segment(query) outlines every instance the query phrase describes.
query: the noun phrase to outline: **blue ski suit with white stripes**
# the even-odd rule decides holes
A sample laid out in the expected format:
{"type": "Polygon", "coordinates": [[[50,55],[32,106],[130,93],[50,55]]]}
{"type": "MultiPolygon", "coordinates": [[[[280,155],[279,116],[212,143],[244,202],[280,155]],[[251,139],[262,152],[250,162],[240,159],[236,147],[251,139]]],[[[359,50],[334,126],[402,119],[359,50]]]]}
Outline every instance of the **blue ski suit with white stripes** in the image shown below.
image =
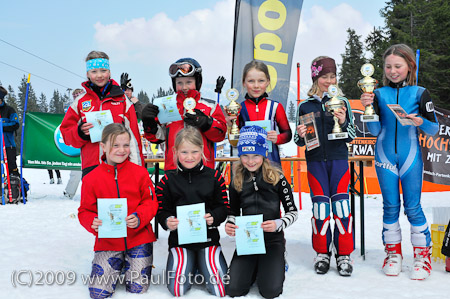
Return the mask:
{"type": "Polygon", "coordinates": [[[431,245],[431,239],[428,224],[422,209],[420,201],[422,188],[423,164],[418,135],[418,127],[427,134],[434,135],[438,130],[438,123],[434,111],[434,107],[429,93],[425,88],[417,86],[407,86],[403,83],[383,87],[375,90],[374,107],[380,117],[379,122],[370,122],[366,124],[373,136],[378,136],[375,148],[375,166],[383,198],[383,230],[382,235],[384,244],[396,244],[401,243],[401,231],[399,223],[400,203],[400,192],[399,183],[402,183],[404,210],[411,225],[411,242],[414,247],[427,247],[431,245]],[[392,111],[388,108],[387,104],[398,104],[409,114],[416,114],[423,119],[423,124],[417,127],[410,125],[402,126],[392,111]]]}

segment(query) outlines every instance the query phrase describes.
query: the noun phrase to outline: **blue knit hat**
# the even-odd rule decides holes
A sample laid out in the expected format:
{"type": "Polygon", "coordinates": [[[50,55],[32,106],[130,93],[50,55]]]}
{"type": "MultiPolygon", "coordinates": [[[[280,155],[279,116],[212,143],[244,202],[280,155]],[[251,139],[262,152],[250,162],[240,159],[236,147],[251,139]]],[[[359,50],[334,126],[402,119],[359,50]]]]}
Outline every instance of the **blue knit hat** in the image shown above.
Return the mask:
{"type": "Polygon", "coordinates": [[[239,140],[237,145],[238,149],[238,155],[239,157],[244,154],[257,154],[267,158],[268,154],[268,146],[266,141],[267,139],[267,132],[262,128],[258,126],[245,126],[240,129],[240,133],[239,140]]]}

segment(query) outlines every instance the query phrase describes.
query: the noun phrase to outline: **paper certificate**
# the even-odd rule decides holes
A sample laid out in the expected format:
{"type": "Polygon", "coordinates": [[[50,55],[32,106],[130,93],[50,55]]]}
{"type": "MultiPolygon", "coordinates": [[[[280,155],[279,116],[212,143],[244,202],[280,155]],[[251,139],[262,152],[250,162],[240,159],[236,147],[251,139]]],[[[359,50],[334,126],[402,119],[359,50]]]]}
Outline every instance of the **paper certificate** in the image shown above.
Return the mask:
{"type": "Polygon", "coordinates": [[[236,218],[236,222],[235,224],[239,227],[236,230],[236,248],[238,256],[243,255],[262,254],[266,253],[264,238],[264,233],[261,227],[263,220],[263,216],[261,213],[260,215],[242,216],[236,218]]]}
{"type": "Polygon", "coordinates": [[[319,138],[317,134],[317,130],[315,120],[314,112],[312,112],[307,114],[300,116],[300,123],[306,126],[306,133],[304,137],[305,143],[308,151],[318,147],[320,146],[319,138]]]}
{"type": "Polygon", "coordinates": [[[158,106],[159,110],[158,116],[157,116],[160,123],[163,124],[170,122],[177,121],[182,119],[178,110],[177,105],[176,98],[176,94],[168,96],[153,99],[153,104],[157,106],[158,106]]]}
{"type": "Polygon", "coordinates": [[[178,242],[180,245],[185,244],[198,243],[207,242],[207,229],[205,217],[205,203],[200,203],[198,204],[194,204],[181,206],[177,206],[177,218],[179,222],[177,230],[178,234],[178,242]]]}
{"type": "MultiPolygon", "coordinates": [[[[245,124],[247,126],[258,126],[263,128],[266,132],[271,131],[273,130],[271,125],[271,121],[269,120],[262,120],[258,121],[246,121],[245,124]]],[[[266,139],[267,144],[269,149],[268,152],[272,152],[272,143],[271,141],[266,139]]]]}
{"type": "Polygon", "coordinates": [[[118,238],[127,237],[127,229],[126,222],[125,218],[127,217],[127,198],[97,198],[98,215],[98,219],[102,220],[102,224],[98,230],[98,238],[118,238]]]}
{"type": "Polygon", "coordinates": [[[415,126],[415,123],[410,119],[406,117],[408,115],[407,114],[403,108],[400,105],[396,104],[387,104],[387,106],[393,113],[402,126],[409,125],[415,126]]]}
{"type": "Polygon", "coordinates": [[[103,110],[105,111],[86,112],[85,114],[87,123],[91,123],[95,126],[88,130],[90,131],[89,132],[91,141],[93,143],[101,141],[102,132],[104,128],[105,127],[109,124],[114,123],[111,112],[110,110],[103,110]]]}

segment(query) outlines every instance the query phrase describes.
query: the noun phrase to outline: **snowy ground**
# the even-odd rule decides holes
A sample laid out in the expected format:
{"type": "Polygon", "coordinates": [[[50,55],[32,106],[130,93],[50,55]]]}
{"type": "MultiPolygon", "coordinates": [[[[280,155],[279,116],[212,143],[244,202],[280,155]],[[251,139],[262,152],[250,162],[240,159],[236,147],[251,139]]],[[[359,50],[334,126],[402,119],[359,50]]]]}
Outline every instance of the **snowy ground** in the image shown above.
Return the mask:
{"type": "MultiPolygon", "coordinates": [[[[76,218],[80,197],[80,187],[74,200],[68,200],[62,196],[65,185],[49,185],[47,170],[24,169],[24,175],[30,184],[31,190],[28,204],[0,206],[0,226],[2,230],[0,237],[0,298],[89,298],[87,286],[83,284],[82,276],[89,274],[93,253],[94,237],[83,229],[76,218]],[[30,287],[18,283],[30,283],[31,276],[34,280],[30,287]],[[62,284],[58,285],[54,280],[54,273],[62,284]],[[69,283],[73,277],[77,280],[69,286],[69,283]]],[[[289,268],[286,277],[282,298],[445,298],[448,294],[448,285],[450,274],[444,271],[444,264],[433,263],[433,272],[430,278],[425,281],[413,281],[409,279],[412,262],[412,248],[409,241],[409,226],[405,216],[400,217],[404,235],[403,247],[405,256],[403,270],[399,277],[386,277],[381,271],[384,253],[380,235],[381,227],[382,204],[381,195],[371,196],[365,199],[366,229],[366,260],[360,257],[359,202],[358,197],[356,208],[356,249],[353,254],[355,271],[351,277],[342,277],[338,275],[334,260],[329,274],[319,276],[313,272],[312,262],[315,255],[311,246],[311,204],[308,194],[302,194],[303,209],[299,215],[299,220],[286,231],[289,268]]],[[[450,191],[441,193],[424,193],[422,203],[429,222],[432,223],[432,207],[441,206],[450,206],[450,191]]],[[[160,237],[154,248],[154,275],[160,275],[165,267],[167,255],[167,232],[160,232],[160,237]]],[[[149,291],[141,298],[173,298],[164,285],[151,285],[149,291]]],[[[228,263],[234,250],[234,241],[225,234],[221,225],[221,242],[228,263]]],[[[202,286],[196,286],[185,297],[196,298],[211,297],[202,286]]],[[[126,293],[124,286],[118,286],[113,298],[137,298],[136,295],[126,293]]],[[[260,298],[257,289],[254,285],[247,298],[260,298]]],[[[63,180],[66,184],[70,172],[62,171],[63,180]]]]}

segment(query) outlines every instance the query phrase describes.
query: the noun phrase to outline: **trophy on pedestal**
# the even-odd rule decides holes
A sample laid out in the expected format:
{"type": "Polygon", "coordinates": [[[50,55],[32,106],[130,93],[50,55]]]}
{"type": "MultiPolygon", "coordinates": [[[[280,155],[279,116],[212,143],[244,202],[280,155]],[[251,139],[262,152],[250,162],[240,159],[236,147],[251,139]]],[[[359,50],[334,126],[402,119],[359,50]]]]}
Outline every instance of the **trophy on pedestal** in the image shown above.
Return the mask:
{"type": "MultiPolygon", "coordinates": [[[[227,90],[226,95],[227,99],[231,102],[226,106],[225,107],[226,113],[230,116],[238,116],[239,111],[241,107],[241,105],[235,101],[239,98],[239,93],[237,89],[232,88],[232,89],[227,90]]],[[[231,119],[232,125],[230,129],[229,127],[228,133],[228,137],[230,144],[234,147],[236,147],[239,139],[239,129],[236,123],[236,119],[231,119]]]]}
{"type": "MultiPolygon", "coordinates": [[[[377,86],[378,85],[378,81],[370,76],[374,74],[374,66],[368,62],[361,67],[361,73],[364,77],[363,79],[359,80],[357,84],[361,91],[365,93],[372,93],[377,86]]],[[[362,122],[375,122],[379,120],[379,116],[376,114],[372,105],[365,106],[364,114],[360,116],[362,122]]]]}
{"type": "MultiPolygon", "coordinates": [[[[327,111],[333,114],[335,110],[341,109],[345,106],[345,102],[342,100],[337,98],[339,91],[338,87],[335,85],[330,85],[328,89],[328,93],[332,98],[324,104],[327,111]]],[[[328,136],[328,140],[344,139],[348,138],[348,134],[347,132],[343,132],[338,122],[338,118],[335,116],[333,116],[334,121],[334,125],[332,131],[328,136]]]]}

